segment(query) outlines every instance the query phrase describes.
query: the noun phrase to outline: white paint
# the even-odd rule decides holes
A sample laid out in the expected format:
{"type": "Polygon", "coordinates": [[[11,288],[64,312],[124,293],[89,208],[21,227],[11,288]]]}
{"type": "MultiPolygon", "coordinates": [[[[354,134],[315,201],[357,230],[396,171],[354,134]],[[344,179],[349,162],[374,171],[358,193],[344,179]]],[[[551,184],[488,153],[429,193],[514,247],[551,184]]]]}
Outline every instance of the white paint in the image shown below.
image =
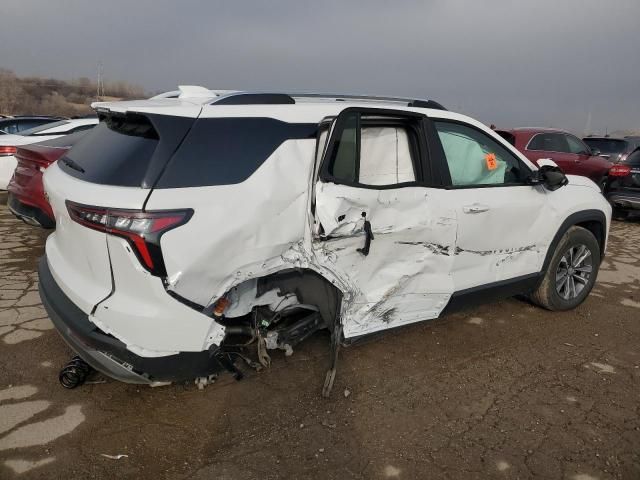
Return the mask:
{"type": "Polygon", "coordinates": [[[497,470],[501,472],[503,472],[509,469],[510,468],[510,464],[503,460],[499,460],[501,461],[497,461],[496,466],[497,470]]]}
{"type": "Polygon", "coordinates": [[[32,401],[0,405],[0,433],[3,433],[13,428],[17,425],[25,421],[39,413],[45,410],[50,406],[50,402],[43,400],[38,400],[32,401]]]}
{"type": "Polygon", "coordinates": [[[572,396],[568,396],[567,395],[566,400],[572,403],[574,403],[578,401],[576,397],[572,396]]]}
{"type": "Polygon", "coordinates": [[[611,374],[615,373],[615,368],[612,366],[607,364],[595,362],[590,362],[592,363],[588,364],[597,369],[598,373],[606,373],[611,374]]]}
{"type": "Polygon", "coordinates": [[[43,367],[48,368],[49,368],[53,366],[53,363],[50,361],[44,361],[39,364],[43,367]]]}
{"type": "Polygon", "coordinates": [[[44,445],[60,437],[70,433],[86,419],[81,410],[83,408],[79,405],[73,405],[67,407],[65,411],[62,415],[39,422],[26,425],[14,430],[3,438],[0,438],[0,450],[5,450],[44,445]]]}
{"type": "Polygon", "coordinates": [[[53,324],[47,317],[42,319],[38,319],[25,322],[20,325],[21,328],[39,330],[50,330],[54,328],[53,324]]]}
{"type": "Polygon", "coordinates": [[[479,325],[483,324],[484,320],[482,318],[478,317],[471,317],[467,322],[467,323],[475,325],[479,325]]]}
{"type": "Polygon", "coordinates": [[[37,393],[38,389],[36,387],[28,385],[19,386],[11,387],[1,390],[0,391],[0,402],[7,400],[16,400],[26,398],[32,396],[37,393]]]}
{"type": "Polygon", "coordinates": [[[398,468],[391,465],[387,465],[384,470],[384,475],[388,478],[397,478],[401,475],[401,470],[398,468]]]}
{"type": "Polygon", "coordinates": [[[599,480],[599,478],[588,474],[581,473],[571,476],[572,480],[599,480]]]}
{"type": "Polygon", "coordinates": [[[636,308],[640,308],[640,302],[635,301],[630,299],[624,298],[626,299],[622,299],[621,304],[625,306],[636,308]]]}
{"type": "Polygon", "coordinates": [[[3,341],[8,344],[16,344],[24,341],[33,339],[38,337],[42,335],[42,332],[30,330],[18,329],[8,334],[3,337],[3,341]]]}
{"type": "Polygon", "coordinates": [[[55,461],[55,457],[48,457],[43,459],[35,461],[19,459],[5,460],[4,465],[12,470],[17,474],[22,474],[32,470],[39,467],[46,465],[55,461]]]}

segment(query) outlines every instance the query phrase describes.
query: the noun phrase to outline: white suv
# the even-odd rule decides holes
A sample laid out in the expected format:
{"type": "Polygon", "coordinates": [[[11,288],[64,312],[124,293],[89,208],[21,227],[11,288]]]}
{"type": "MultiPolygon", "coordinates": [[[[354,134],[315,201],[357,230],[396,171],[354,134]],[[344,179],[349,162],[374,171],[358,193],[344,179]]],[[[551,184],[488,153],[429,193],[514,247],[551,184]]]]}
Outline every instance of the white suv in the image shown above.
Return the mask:
{"type": "Polygon", "coordinates": [[[93,105],[103,121],[64,157],[45,172],[44,181],[58,227],[49,238],[39,270],[41,299],[62,336],[87,363],[116,379],[136,383],[181,381],[229,370],[241,376],[233,360],[244,357],[251,364],[269,364],[269,349],[282,349],[289,355],[296,344],[322,328],[332,332],[332,353],[327,385],[332,384],[338,347],[364,335],[438,317],[463,306],[523,293],[550,310],[566,310],[581,304],[593,286],[606,245],[611,209],[594,183],[583,177],[566,176],[551,165],[538,168],[481,122],[447,111],[436,102],[383,98],[236,92],[201,98],[165,98],[93,105]]]}

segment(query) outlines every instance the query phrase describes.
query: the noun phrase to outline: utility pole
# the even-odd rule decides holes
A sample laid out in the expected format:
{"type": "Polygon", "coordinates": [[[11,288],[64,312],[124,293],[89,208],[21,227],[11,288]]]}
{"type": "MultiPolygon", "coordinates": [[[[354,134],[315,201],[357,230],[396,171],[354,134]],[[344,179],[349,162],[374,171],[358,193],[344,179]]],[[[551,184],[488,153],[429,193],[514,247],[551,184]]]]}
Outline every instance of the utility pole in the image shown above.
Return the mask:
{"type": "Polygon", "coordinates": [[[104,89],[104,70],[102,62],[98,62],[98,73],[97,90],[97,94],[96,96],[98,101],[101,101],[105,94],[104,89]]]}

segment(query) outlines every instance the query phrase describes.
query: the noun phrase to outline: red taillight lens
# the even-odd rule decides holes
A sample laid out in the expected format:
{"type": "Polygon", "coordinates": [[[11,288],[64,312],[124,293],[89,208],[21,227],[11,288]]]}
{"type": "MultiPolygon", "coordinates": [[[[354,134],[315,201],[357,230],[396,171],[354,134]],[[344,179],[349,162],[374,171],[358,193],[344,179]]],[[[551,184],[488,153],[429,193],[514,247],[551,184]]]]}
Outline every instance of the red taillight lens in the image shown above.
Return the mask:
{"type": "Polygon", "coordinates": [[[609,176],[616,177],[620,177],[628,175],[631,173],[631,167],[628,165],[619,164],[615,164],[610,168],[609,172],[609,176]]]}
{"type": "Polygon", "coordinates": [[[14,146],[0,146],[0,156],[10,156],[15,154],[17,150],[18,149],[14,146]]]}
{"type": "Polygon", "coordinates": [[[184,224],[190,219],[193,213],[191,209],[163,211],[149,211],[113,209],[83,205],[68,201],[66,201],[67,209],[72,219],[83,226],[127,239],[143,266],[153,274],[159,276],[166,276],[166,271],[160,248],[160,237],[168,231],[184,224]]]}

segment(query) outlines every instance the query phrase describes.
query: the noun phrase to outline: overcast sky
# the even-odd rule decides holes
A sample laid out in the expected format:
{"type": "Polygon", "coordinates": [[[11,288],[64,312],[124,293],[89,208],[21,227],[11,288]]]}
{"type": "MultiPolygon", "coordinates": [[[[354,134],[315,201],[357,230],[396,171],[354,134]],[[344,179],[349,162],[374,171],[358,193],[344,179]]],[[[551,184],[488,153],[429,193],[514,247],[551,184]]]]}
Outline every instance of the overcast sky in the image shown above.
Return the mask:
{"type": "Polygon", "coordinates": [[[97,62],[103,62],[106,81],[124,80],[137,83],[149,91],[174,89],[177,84],[199,84],[212,88],[376,94],[436,99],[449,108],[501,126],[557,126],[582,132],[590,121],[592,130],[640,129],[640,0],[533,0],[528,2],[507,0],[341,1],[272,0],[268,1],[126,0],[0,0],[0,67],[12,69],[19,75],[33,74],[63,78],[97,77],[97,62]]]}

